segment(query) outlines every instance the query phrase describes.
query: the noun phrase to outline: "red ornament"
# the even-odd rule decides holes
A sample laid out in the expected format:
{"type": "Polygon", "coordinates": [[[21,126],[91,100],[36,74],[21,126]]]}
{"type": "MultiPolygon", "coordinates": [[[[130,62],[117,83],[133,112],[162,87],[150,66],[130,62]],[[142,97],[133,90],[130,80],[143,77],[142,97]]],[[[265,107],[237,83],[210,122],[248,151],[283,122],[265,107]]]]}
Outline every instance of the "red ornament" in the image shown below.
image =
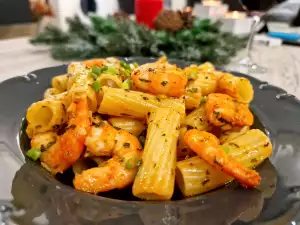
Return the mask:
{"type": "Polygon", "coordinates": [[[157,17],[159,13],[163,8],[163,0],[135,0],[135,9],[136,21],[141,24],[143,24],[149,27],[150,28],[154,28],[154,21],[156,17],[157,17]]]}

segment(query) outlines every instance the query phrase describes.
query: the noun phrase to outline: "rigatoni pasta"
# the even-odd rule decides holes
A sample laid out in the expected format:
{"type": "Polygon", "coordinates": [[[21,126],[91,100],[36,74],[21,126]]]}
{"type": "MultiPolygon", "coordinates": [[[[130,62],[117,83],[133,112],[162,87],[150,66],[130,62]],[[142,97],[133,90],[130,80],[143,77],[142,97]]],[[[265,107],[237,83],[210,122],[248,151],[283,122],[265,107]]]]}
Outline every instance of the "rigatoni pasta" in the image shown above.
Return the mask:
{"type": "Polygon", "coordinates": [[[46,98],[50,98],[61,93],[62,93],[62,92],[55,88],[49,88],[45,91],[44,96],[45,100],[46,98]]]}
{"type": "Polygon", "coordinates": [[[214,73],[207,72],[205,73],[200,73],[193,83],[194,85],[199,87],[201,90],[202,95],[205,96],[216,91],[217,85],[217,78],[214,73]]]}
{"type": "Polygon", "coordinates": [[[114,128],[119,129],[125,130],[132,134],[136,136],[139,136],[146,128],[144,124],[140,121],[135,119],[122,117],[113,117],[109,119],[108,120],[108,121],[114,128]]]}
{"type": "Polygon", "coordinates": [[[61,92],[65,92],[67,90],[68,80],[69,78],[67,74],[63,74],[65,75],[55,76],[52,80],[52,87],[60,91],[61,92]]]}
{"type": "Polygon", "coordinates": [[[99,108],[98,113],[106,114],[114,116],[125,116],[134,118],[139,119],[145,119],[148,112],[153,109],[160,107],[169,107],[179,112],[181,117],[181,121],[183,122],[185,117],[185,106],[182,100],[178,99],[170,99],[172,98],[162,99],[153,95],[135,91],[131,91],[120,89],[115,88],[103,87],[102,89],[104,93],[103,95],[103,99],[99,108]]]}
{"type": "MultiPolygon", "coordinates": [[[[176,180],[182,192],[186,196],[191,196],[203,193],[209,191],[225,184],[234,179],[225,173],[216,169],[197,156],[192,158],[178,162],[176,166],[176,180]]],[[[255,129],[253,129],[230,141],[222,146],[229,156],[233,158],[247,168],[254,168],[263,162],[272,152],[272,146],[267,136],[262,131],[255,129]]]]}
{"type": "Polygon", "coordinates": [[[176,156],[176,146],[179,133],[180,119],[179,113],[171,109],[165,108],[159,108],[151,111],[150,115],[148,119],[149,122],[146,141],[142,159],[143,162],[134,181],[133,188],[133,195],[140,198],[150,200],[169,200],[172,196],[174,191],[176,156]]]}
{"type": "Polygon", "coordinates": [[[63,105],[60,101],[50,100],[44,100],[32,104],[28,109],[26,116],[27,120],[31,125],[36,132],[42,132],[51,131],[64,122],[66,118],[66,110],[64,104],[63,105]]]}
{"type": "Polygon", "coordinates": [[[221,144],[225,144],[225,143],[230,141],[245,133],[249,130],[249,127],[247,126],[243,126],[245,127],[236,127],[230,130],[224,131],[221,135],[219,139],[221,144]]]}
{"type": "Polygon", "coordinates": [[[207,131],[211,129],[211,127],[209,123],[205,114],[204,104],[203,103],[200,107],[194,110],[186,116],[184,124],[193,128],[195,128],[199,130],[207,131]]]}

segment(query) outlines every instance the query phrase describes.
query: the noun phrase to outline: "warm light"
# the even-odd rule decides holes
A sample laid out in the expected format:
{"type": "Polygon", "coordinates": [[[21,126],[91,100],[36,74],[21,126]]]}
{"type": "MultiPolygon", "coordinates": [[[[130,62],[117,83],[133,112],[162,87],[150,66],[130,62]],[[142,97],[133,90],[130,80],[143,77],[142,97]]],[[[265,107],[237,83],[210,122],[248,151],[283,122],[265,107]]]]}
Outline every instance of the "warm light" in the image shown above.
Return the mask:
{"type": "Polygon", "coordinates": [[[228,12],[225,17],[225,18],[240,19],[244,19],[246,16],[246,14],[241,12],[235,11],[231,12],[228,12]]]}
{"type": "Polygon", "coordinates": [[[203,6],[220,6],[221,5],[221,1],[217,0],[203,0],[202,3],[203,6]]]}

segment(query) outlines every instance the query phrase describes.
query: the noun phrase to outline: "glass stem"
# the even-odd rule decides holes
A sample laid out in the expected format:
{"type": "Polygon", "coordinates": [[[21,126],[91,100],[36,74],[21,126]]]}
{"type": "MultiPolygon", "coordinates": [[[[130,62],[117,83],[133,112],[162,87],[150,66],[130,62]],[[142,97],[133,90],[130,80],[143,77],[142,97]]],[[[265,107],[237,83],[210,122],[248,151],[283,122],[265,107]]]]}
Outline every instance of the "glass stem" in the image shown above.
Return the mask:
{"type": "Polygon", "coordinates": [[[246,57],[251,59],[251,52],[253,44],[254,37],[256,33],[256,29],[258,24],[259,24],[260,20],[260,17],[258,16],[254,16],[253,18],[252,27],[251,25],[250,35],[247,43],[246,50],[246,57]]]}

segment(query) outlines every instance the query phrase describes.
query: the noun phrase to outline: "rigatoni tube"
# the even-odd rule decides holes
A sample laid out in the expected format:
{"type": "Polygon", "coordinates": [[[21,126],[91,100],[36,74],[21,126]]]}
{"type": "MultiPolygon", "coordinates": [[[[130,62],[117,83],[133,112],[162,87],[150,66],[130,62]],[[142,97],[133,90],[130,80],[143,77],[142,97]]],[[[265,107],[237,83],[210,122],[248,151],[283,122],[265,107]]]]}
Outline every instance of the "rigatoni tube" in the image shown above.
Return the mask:
{"type": "Polygon", "coordinates": [[[173,109],[180,113],[182,123],[184,122],[185,114],[185,106],[183,100],[170,98],[164,99],[158,97],[153,95],[141,92],[136,91],[132,91],[114,88],[106,87],[102,87],[103,95],[103,99],[99,108],[98,112],[102,114],[106,114],[114,116],[123,116],[130,117],[138,119],[145,119],[148,112],[153,109],[160,107],[164,107],[173,109]]]}
{"type": "Polygon", "coordinates": [[[139,198],[149,200],[169,200],[172,196],[174,191],[176,159],[176,150],[177,140],[179,135],[180,119],[179,113],[174,110],[167,108],[159,108],[151,111],[148,120],[149,121],[144,151],[142,158],[143,162],[139,169],[138,173],[135,179],[133,187],[133,195],[139,198]]]}
{"type": "MultiPolygon", "coordinates": [[[[197,156],[192,158],[178,162],[176,166],[176,181],[180,189],[184,196],[191,196],[200,194],[211,190],[223,185],[228,182],[234,179],[223,172],[216,169],[211,166],[199,157],[197,156]]],[[[221,146],[230,156],[247,168],[254,168],[263,162],[272,152],[272,146],[269,139],[262,131],[255,129],[249,131],[221,146]]]]}

